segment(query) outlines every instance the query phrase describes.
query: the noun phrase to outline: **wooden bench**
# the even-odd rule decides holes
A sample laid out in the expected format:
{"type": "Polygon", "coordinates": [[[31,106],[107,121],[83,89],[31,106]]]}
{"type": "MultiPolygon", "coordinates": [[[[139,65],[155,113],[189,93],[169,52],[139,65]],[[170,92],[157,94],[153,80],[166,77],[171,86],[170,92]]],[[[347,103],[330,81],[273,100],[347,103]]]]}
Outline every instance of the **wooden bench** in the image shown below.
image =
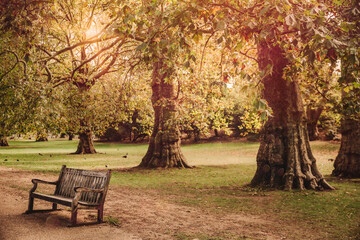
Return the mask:
{"type": "Polygon", "coordinates": [[[50,182],[37,179],[32,179],[33,187],[30,191],[28,209],[26,213],[36,212],[33,208],[35,198],[41,199],[53,203],[51,210],[57,210],[57,204],[59,204],[71,207],[71,226],[76,225],[77,219],[77,212],[80,206],[87,208],[93,208],[98,210],[98,215],[97,219],[99,223],[103,221],[103,209],[111,175],[111,171],[103,172],[68,168],[63,164],[58,180],[54,182],[50,182]],[[44,194],[36,192],[38,183],[56,185],[54,194],[44,194]]]}

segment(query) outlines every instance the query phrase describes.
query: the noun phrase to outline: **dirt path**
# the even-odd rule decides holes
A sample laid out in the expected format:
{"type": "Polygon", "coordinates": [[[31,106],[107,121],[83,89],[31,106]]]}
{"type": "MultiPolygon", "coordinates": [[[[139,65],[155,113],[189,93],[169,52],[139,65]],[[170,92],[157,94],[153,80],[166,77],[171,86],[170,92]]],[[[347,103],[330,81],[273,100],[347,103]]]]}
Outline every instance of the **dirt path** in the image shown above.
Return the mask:
{"type": "MultiPolygon", "coordinates": [[[[264,219],[259,216],[255,216],[235,214],[216,214],[202,211],[198,209],[169,203],[155,193],[147,194],[137,190],[112,186],[110,188],[105,205],[105,216],[110,216],[119,219],[119,226],[113,226],[107,223],[70,228],[66,227],[69,222],[70,214],[66,208],[59,206],[64,210],[47,213],[36,213],[28,215],[22,214],[27,210],[28,192],[32,185],[30,179],[35,178],[47,180],[55,180],[57,176],[50,174],[45,174],[0,167],[0,240],[41,240],[56,239],[60,240],[83,239],[152,239],[156,240],[175,239],[180,235],[198,235],[202,233],[207,236],[221,236],[225,239],[240,239],[244,238],[257,239],[317,239],[316,234],[296,228],[296,223],[290,224],[285,224],[264,219]]],[[[78,217],[80,222],[90,222],[96,216],[94,211],[80,210],[78,217]]],[[[44,209],[49,208],[51,204],[35,199],[35,209],[44,209]]]]}

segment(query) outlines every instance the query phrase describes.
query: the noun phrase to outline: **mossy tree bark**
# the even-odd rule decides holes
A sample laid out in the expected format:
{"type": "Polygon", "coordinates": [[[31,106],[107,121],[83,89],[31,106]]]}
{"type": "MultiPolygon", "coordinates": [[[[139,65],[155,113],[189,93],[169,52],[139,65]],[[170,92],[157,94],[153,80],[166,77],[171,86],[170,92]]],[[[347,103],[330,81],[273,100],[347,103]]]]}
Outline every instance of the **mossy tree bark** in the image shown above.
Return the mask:
{"type": "Polygon", "coordinates": [[[257,170],[251,182],[251,186],[263,186],[281,188],[288,190],[295,188],[304,189],[334,189],[326,181],[317,168],[316,161],[311,151],[308,135],[307,128],[306,116],[297,79],[288,80],[284,78],[284,70],[290,63],[279,46],[263,41],[258,44],[258,62],[260,70],[266,71],[271,64],[272,68],[272,73],[266,75],[263,80],[263,96],[267,101],[273,111],[273,115],[263,127],[260,138],[260,146],[257,156],[257,170]]]}
{"type": "Polygon", "coordinates": [[[341,177],[350,178],[360,178],[360,120],[352,119],[345,119],[342,121],[341,130],[342,137],[341,140],[341,145],[338,154],[334,163],[334,168],[332,175],[341,177]]]}
{"type": "Polygon", "coordinates": [[[96,153],[96,151],[94,147],[92,136],[92,131],[90,130],[86,130],[83,132],[79,133],[79,142],[76,153],[74,154],[92,154],[96,153]]]}
{"type": "Polygon", "coordinates": [[[3,135],[0,135],[0,146],[9,146],[7,139],[7,137],[3,135]]]}
{"type": "Polygon", "coordinates": [[[159,60],[153,64],[152,84],[152,97],[151,99],[155,115],[154,129],[150,138],[148,150],[139,166],[142,168],[172,168],[176,167],[181,168],[190,168],[186,161],[184,156],[181,151],[180,144],[181,146],[181,137],[177,120],[178,112],[178,107],[177,98],[175,92],[175,87],[171,79],[171,73],[168,72],[162,60],[159,60]]]}
{"type": "Polygon", "coordinates": [[[318,127],[317,127],[320,116],[323,110],[323,108],[321,107],[312,108],[311,106],[308,106],[306,110],[307,119],[307,123],[309,138],[310,141],[313,141],[319,139],[319,134],[318,127]]]}
{"type": "Polygon", "coordinates": [[[81,129],[79,132],[79,141],[77,149],[75,153],[73,154],[92,154],[96,153],[96,151],[94,147],[92,136],[92,131],[90,127],[88,125],[86,121],[81,121],[81,129]]]}

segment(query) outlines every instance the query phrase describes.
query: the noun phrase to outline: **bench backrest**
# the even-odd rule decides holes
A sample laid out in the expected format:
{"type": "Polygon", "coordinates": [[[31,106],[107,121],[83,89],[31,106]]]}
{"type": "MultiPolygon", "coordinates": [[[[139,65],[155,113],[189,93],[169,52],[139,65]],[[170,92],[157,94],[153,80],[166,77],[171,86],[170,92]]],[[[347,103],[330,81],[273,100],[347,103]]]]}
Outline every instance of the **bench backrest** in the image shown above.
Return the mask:
{"type": "Polygon", "coordinates": [[[83,192],[80,201],[84,201],[88,203],[95,204],[103,204],[105,199],[111,175],[111,171],[109,170],[106,172],[93,171],[78,169],[68,168],[64,165],[62,168],[59,178],[58,183],[55,190],[55,195],[72,198],[76,195],[74,189],[76,187],[83,187],[95,189],[104,189],[104,193],[95,193],[83,192]]]}

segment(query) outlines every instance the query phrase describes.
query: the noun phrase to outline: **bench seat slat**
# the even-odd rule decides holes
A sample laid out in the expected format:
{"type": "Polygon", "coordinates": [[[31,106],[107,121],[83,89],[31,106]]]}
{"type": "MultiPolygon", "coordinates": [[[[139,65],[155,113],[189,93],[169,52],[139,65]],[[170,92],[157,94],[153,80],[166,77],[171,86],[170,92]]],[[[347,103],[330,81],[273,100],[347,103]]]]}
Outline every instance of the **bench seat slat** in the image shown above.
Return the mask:
{"type": "MultiPolygon", "coordinates": [[[[34,191],[33,196],[33,197],[51,202],[52,202],[60,204],[71,207],[72,199],[56,195],[45,194],[39,193],[35,193],[34,191]]],[[[86,206],[96,206],[99,204],[91,204],[87,202],[81,201],[79,201],[78,204],[86,206]]]]}

